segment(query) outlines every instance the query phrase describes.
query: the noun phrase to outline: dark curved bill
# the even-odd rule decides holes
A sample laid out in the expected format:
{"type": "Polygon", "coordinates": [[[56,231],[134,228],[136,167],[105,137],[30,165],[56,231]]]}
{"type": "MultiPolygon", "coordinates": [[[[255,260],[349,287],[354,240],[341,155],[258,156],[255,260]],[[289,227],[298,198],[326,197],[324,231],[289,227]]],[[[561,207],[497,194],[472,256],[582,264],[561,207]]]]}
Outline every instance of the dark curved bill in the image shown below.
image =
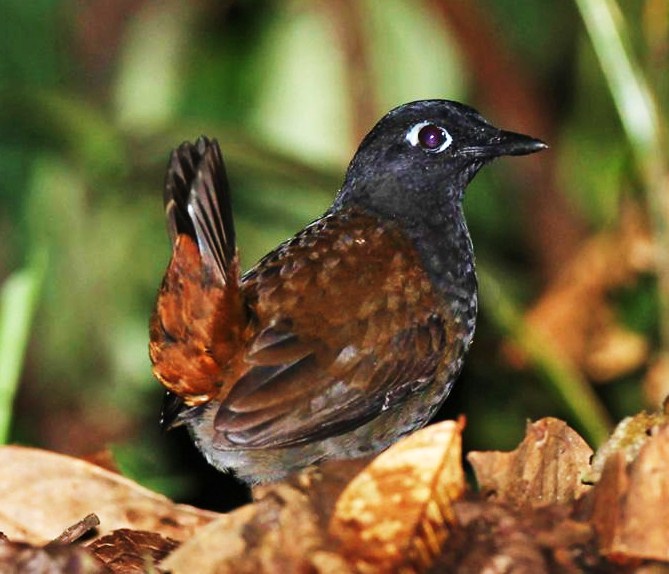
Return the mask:
{"type": "Polygon", "coordinates": [[[547,144],[540,140],[523,134],[501,130],[488,140],[480,145],[467,147],[462,149],[460,153],[484,159],[497,157],[505,155],[510,155],[514,156],[531,154],[548,148],[547,144]]]}

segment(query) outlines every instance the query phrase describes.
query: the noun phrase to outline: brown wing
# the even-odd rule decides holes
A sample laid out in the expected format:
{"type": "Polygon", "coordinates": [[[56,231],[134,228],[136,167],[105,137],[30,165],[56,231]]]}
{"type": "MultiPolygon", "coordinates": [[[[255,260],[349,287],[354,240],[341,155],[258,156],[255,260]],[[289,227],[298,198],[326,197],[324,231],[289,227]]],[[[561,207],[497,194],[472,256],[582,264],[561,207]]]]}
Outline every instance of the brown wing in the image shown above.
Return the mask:
{"type": "Polygon", "coordinates": [[[242,447],[247,448],[281,447],[342,433],[360,425],[396,404],[403,396],[432,381],[443,360],[446,347],[445,315],[414,250],[400,231],[365,214],[351,211],[326,217],[265,258],[243,281],[242,290],[253,312],[256,334],[245,349],[244,361],[247,366],[223,400],[216,417],[217,444],[224,448],[242,447]]]}

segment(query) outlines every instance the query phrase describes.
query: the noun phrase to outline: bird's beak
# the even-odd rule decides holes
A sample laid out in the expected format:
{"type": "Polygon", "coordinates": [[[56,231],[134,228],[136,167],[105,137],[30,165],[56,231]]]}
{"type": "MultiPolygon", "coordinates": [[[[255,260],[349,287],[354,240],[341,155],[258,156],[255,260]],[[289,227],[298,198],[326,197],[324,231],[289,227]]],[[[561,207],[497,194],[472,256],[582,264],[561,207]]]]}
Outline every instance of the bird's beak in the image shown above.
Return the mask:
{"type": "Polygon", "coordinates": [[[510,155],[514,156],[531,154],[548,148],[548,145],[541,141],[523,134],[507,131],[499,130],[489,139],[480,145],[467,147],[460,150],[463,155],[471,156],[482,159],[490,159],[505,155],[510,155]]]}

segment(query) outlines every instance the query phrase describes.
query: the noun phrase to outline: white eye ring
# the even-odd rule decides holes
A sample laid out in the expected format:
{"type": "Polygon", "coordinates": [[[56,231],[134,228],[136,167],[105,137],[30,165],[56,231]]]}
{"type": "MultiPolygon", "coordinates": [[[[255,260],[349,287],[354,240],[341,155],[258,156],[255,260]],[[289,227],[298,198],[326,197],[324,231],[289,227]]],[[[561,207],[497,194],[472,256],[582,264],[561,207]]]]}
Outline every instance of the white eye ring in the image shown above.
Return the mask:
{"type": "Polygon", "coordinates": [[[425,121],[418,123],[411,127],[406,136],[406,140],[414,147],[419,146],[425,151],[429,153],[438,153],[442,152],[450,146],[453,141],[453,138],[447,130],[428,121],[425,121]],[[442,144],[435,148],[431,148],[419,140],[419,136],[420,132],[424,127],[429,125],[433,126],[439,130],[444,138],[444,140],[442,144]]]}

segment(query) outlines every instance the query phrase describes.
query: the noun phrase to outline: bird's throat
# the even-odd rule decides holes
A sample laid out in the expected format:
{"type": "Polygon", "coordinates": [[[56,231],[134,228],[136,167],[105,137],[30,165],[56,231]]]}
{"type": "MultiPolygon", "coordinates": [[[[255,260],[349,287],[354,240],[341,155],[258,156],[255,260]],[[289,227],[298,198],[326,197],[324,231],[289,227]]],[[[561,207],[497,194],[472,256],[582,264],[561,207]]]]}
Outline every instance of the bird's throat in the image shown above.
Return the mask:
{"type": "Polygon", "coordinates": [[[425,220],[407,226],[406,230],[417,250],[434,288],[447,304],[453,314],[453,318],[461,322],[467,334],[467,346],[474,332],[477,310],[477,282],[473,247],[461,206],[457,206],[452,212],[438,216],[426,214],[425,220]]]}

